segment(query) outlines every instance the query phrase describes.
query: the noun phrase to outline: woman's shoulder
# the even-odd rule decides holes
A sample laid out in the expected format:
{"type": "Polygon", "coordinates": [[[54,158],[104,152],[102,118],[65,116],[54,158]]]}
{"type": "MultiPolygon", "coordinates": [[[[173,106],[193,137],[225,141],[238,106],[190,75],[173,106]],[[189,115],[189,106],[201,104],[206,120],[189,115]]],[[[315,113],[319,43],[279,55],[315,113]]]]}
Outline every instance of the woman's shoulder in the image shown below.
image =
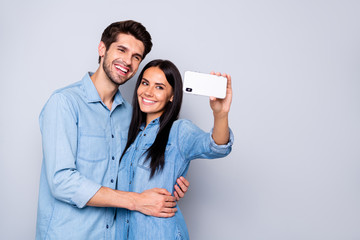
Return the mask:
{"type": "Polygon", "coordinates": [[[187,119],[179,119],[175,121],[172,126],[172,129],[178,129],[180,127],[191,126],[195,126],[195,124],[191,121],[187,119]]]}
{"type": "Polygon", "coordinates": [[[197,133],[202,130],[197,126],[190,120],[186,119],[178,119],[173,123],[171,131],[171,134],[180,135],[182,135],[179,137],[181,137],[188,134],[197,133]]]}

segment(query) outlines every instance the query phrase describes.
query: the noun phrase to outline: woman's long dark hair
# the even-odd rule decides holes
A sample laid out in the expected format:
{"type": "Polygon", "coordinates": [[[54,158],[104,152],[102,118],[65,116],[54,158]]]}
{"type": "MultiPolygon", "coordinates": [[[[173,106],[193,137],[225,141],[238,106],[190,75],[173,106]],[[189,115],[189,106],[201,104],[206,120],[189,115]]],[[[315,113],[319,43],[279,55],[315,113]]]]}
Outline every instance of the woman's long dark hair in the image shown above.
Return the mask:
{"type": "Polygon", "coordinates": [[[155,141],[147,151],[147,160],[151,159],[150,167],[151,171],[150,178],[152,178],[157,171],[161,171],[163,169],[165,162],[165,151],[169,136],[170,131],[173,123],[178,117],[182,102],[182,82],[181,75],[178,69],[171,61],[158,59],[150,62],[143,68],[137,80],[133,97],[133,109],[132,118],[128,134],[128,140],[120,161],[126,151],[135,140],[140,130],[140,126],[146,121],[146,114],[141,111],[139,105],[137,93],[137,90],[142,80],[144,72],[151,67],[157,67],[163,71],[169,84],[172,86],[173,92],[173,102],[168,102],[163,113],[160,118],[160,126],[155,141]]]}

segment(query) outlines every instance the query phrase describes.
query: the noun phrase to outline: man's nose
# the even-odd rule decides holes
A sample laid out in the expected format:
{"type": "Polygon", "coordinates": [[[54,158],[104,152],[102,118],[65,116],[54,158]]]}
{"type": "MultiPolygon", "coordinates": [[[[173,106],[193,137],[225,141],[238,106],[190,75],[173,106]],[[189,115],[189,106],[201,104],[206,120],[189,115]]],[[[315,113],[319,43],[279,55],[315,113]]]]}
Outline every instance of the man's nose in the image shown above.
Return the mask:
{"type": "Polygon", "coordinates": [[[125,64],[129,66],[131,65],[132,58],[131,54],[127,53],[128,54],[124,54],[122,59],[125,64]]]}

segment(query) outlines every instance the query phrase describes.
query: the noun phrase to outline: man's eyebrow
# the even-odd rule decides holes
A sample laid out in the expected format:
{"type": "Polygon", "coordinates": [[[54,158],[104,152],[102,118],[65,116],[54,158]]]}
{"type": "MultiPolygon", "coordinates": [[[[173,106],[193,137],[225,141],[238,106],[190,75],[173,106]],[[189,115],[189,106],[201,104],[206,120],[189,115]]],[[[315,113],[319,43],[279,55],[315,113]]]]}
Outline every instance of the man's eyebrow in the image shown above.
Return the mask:
{"type": "Polygon", "coordinates": [[[121,45],[121,44],[116,47],[120,48],[129,49],[123,45],[121,45]]]}
{"type": "Polygon", "coordinates": [[[134,54],[134,56],[141,57],[139,58],[143,59],[143,55],[138,53],[134,54]]]}
{"type": "MultiPolygon", "coordinates": [[[[116,47],[119,48],[121,48],[127,50],[129,49],[125,46],[120,44],[116,47]]],[[[143,59],[143,55],[139,53],[135,53],[134,55],[133,53],[133,56],[137,56],[141,58],[142,59],[143,59]]]]}

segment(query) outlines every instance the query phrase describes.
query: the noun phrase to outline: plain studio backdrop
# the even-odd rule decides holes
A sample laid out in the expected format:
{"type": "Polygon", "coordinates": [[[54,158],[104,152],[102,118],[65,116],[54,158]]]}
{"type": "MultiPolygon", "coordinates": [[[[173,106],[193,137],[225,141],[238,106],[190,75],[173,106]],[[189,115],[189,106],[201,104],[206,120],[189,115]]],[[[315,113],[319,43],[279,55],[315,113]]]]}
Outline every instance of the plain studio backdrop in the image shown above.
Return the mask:
{"type": "MultiPolygon", "coordinates": [[[[232,153],[224,159],[193,161],[187,176],[191,183],[190,190],[180,204],[188,226],[191,239],[200,240],[214,239],[277,240],[301,239],[350,240],[360,239],[360,23],[360,1],[309,1],[262,0],[248,1],[114,1],[107,0],[101,1],[0,1],[0,44],[1,64],[0,181],[1,185],[0,220],[0,239],[34,239],[42,152],[38,118],[41,109],[54,90],[80,80],[86,71],[96,71],[98,58],[97,47],[103,30],[114,21],[133,19],[143,23],[152,35],[154,47],[139,68],[154,58],[170,59],[178,66],[182,74],[187,70],[203,72],[218,71],[231,74],[233,81],[233,102],[230,115],[230,125],[236,137],[232,153]]],[[[188,118],[208,132],[214,123],[207,98],[185,94],[181,114],[181,118],[188,118]]],[[[120,88],[126,99],[131,100],[135,78],[120,88]]]]}

